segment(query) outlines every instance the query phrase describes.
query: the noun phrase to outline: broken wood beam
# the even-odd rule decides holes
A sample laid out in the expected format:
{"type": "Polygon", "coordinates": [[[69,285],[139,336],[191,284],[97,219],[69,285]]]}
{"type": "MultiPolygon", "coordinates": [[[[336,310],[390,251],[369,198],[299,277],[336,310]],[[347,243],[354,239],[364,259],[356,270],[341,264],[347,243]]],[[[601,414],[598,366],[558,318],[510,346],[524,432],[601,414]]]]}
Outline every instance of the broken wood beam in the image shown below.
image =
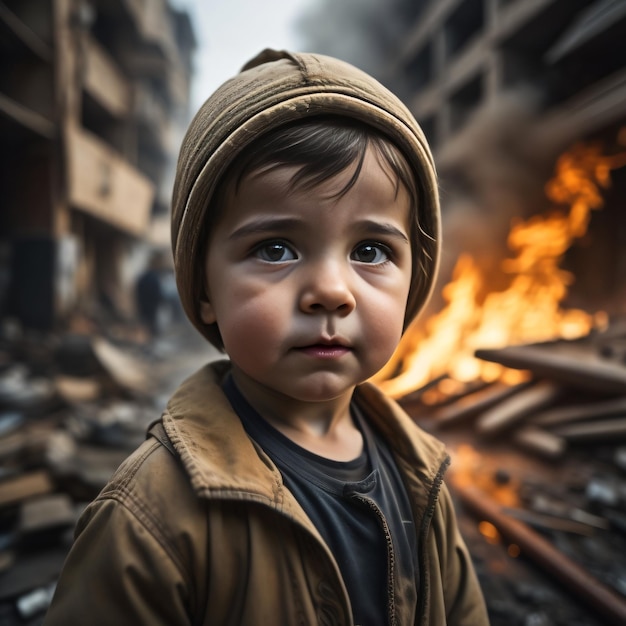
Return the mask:
{"type": "Polygon", "coordinates": [[[554,426],[591,419],[614,416],[626,416],[626,397],[618,397],[618,398],[585,404],[584,405],[566,406],[550,409],[542,412],[538,414],[531,419],[532,423],[539,426],[546,427],[554,426]]]}
{"type": "Polygon", "coordinates": [[[427,388],[423,386],[418,397],[412,392],[398,401],[404,406],[417,403],[416,401],[423,405],[427,406],[429,410],[437,410],[449,405],[455,404],[464,398],[479,392],[490,387],[496,383],[476,379],[465,382],[454,379],[446,375],[440,379],[436,379],[436,384],[431,385],[427,388]]]}
{"type": "Polygon", "coordinates": [[[511,346],[498,349],[479,349],[474,353],[477,358],[497,363],[511,368],[529,370],[537,377],[544,377],[594,392],[623,394],[626,384],[626,366],[618,362],[614,362],[599,356],[589,341],[581,340],[559,341],[517,346],[511,346]]]}
{"type": "Polygon", "coordinates": [[[465,396],[455,403],[436,413],[435,418],[435,426],[442,429],[466,422],[503,401],[511,397],[530,386],[531,382],[526,382],[515,385],[506,385],[503,383],[498,383],[492,386],[477,391],[469,395],[465,396]]]}
{"type": "Polygon", "coordinates": [[[398,399],[399,403],[404,406],[413,404],[421,401],[423,394],[427,391],[435,387],[444,380],[449,378],[448,374],[443,374],[432,379],[420,387],[411,391],[398,399]]]}
{"type": "Polygon", "coordinates": [[[544,494],[536,494],[529,503],[530,510],[539,513],[563,518],[582,523],[590,527],[602,530],[608,530],[610,526],[610,522],[606,517],[597,515],[575,506],[573,506],[566,501],[555,499],[548,495],[544,494]]]}
{"type": "Polygon", "coordinates": [[[547,573],[552,575],[578,598],[594,609],[610,623],[616,626],[623,626],[626,622],[626,600],[594,577],[577,563],[573,561],[526,524],[510,516],[484,492],[473,486],[463,486],[451,484],[463,505],[481,519],[492,523],[506,539],[519,547],[524,555],[531,559],[547,573]]]}
{"type": "Polygon", "coordinates": [[[553,430],[554,434],[569,441],[575,442],[622,441],[626,440],[626,417],[611,419],[597,420],[581,423],[566,425],[553,430]]]}
{"type": "Polygon", "coordinates": [[[494,435],[517,424],[531,414],[550,405],[562,395],[562,387],[550,381],[540,381],[523,390],[486,411],[478,418],[476,426],[479,433],[485,435],[494,435]]]}
{"type": "Polygon", "coordinates": [[[518,429],[512,435],[513,442],[522,448],[528,451],[548,459],[554,459],[561,458],[565,453],[567,446],[567,442],[564,438],[547,431],[534,426],[529,425],[518,429]]]}
{"type": "Polygon", "coordinates": [[[544,513],[540,513],[523,509],[508,507],[502,510],[502,513],[526,523],[532,527],[553,531],[563,532],[585,536],[591,536],[596,532],[597,528],[586,523],[544,513]]]}

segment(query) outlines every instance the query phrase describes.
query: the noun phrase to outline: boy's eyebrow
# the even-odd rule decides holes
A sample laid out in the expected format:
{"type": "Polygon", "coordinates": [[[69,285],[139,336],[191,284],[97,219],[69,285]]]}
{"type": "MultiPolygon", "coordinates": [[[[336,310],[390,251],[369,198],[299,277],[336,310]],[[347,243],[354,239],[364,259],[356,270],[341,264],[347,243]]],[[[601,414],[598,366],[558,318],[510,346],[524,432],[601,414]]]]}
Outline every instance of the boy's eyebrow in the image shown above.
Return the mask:
{"type": "MultiPolygon", "coordinates": [[[[289,217],[270,217],[261,217],[250,221],[237,228],[229,235],[229,239],[235,239],[257,234],[267,233],[276,231],[293,229],[297,227],[303,228],[304,224],[300,219],[289,217]]],[[[368,234],[392,236],[403,240],[404,242],[409,243],[409,239],[407,234],[393,224],[386,222],[379,222],[375,220],[363,219],[354,225],[360,230],[368,234]]]]}
{"type": "Polygon", "coordinates": [[[286,217],[270,217],[261,217],[250,221],[235,229],[228,237],[232,239],[243,237],[253,234],[265,233],[280,230],[292,229],[297,226],[302,226],[302,221],[296,218],[286,217]]]}
{"type": "Polygon", "coordinates": [[[392,224],[384,222],[380,222],[373,220],[361,220],[357,226],[363,226],[363,230],[365,230],[369,233],[394,236],[403,240],[407,243],[409,243],[409,238],[404,232],[392,224]]]}

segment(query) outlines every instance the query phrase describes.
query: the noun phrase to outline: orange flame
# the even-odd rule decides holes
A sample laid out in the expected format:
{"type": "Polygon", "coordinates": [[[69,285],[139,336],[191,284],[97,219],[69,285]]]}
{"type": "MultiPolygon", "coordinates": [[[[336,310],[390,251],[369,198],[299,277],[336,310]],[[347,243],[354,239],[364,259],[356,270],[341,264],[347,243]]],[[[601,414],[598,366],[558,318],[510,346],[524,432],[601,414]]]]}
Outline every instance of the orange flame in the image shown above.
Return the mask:
{"type": "MultiPolygon", "coordinates": [[[[507,242],[514,256],[503,261],[501,270],[510,277],[507,288],[482,297],[486,287],[484,278],[472,258],[466,254],[459,257],[451,281],[443,288],[442,295],[447,304],[439,313],[427,320],[423,331],[414,326],[407,331],[391,361],[373,380],[392,397],[400,397],[439,376],[446,374],[458,380],[484,379],[488,381],[499,378],[511,383],[519,381],[521,373],[508,370],[497,364],[480,361],[473,356],[476,349],[583,336],[607,318],[601,311],[593,314],[577,309],[562,309],[561,304],[574,277],[559,267],[565,253],[575,240],[586,234],[592,211],[603,206],[602,190],[610,186],[610,171],[626,164],[626,153],[610,156],[603,155],[598,144],[578,144],[558,158],[553,178],[546,184],[546,193],[552,204],[568,207],[566,211],[555,207],[546,215],[536,215],[526,221],[514,220],[507,242]],[[392,377],[388,374],[399,371],[399,375],[392,377]]],[[[626,129],[621,130],[620,140],[626,139],[626,129]]]]}

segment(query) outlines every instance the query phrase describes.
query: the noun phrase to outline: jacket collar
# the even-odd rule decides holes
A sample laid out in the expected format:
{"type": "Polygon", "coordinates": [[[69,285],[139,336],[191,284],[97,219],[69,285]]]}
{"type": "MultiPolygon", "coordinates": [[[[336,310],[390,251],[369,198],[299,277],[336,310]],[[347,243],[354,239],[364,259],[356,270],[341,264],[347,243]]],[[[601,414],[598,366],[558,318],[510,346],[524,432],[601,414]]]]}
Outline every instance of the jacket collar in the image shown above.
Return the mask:
{"type": "MultiPolygon", "coordinates": [[[[194,489],[200,496],[258,500],[280,509],[289,509],[297,517],[300,509],[284,487],[281,474],[268,456],[247,435],[241,423],[221,389],[221,382],[230,370],[229,361],[218,361],[205,366],[185,381],[170,399],[163,417],[163,425],[189,476],[194,489]]],[[[435,486],[447,459],[443,444],[417,427],[408,415],[392,400],[388,398],[374,386],[366,383],[360,386],[355,394],[355,400],[365,416],[389,443],[403,475],[409,477],[407,486],[418,501],[413,503],[420,508],[427,506],[428,495],[435,486]]]]}

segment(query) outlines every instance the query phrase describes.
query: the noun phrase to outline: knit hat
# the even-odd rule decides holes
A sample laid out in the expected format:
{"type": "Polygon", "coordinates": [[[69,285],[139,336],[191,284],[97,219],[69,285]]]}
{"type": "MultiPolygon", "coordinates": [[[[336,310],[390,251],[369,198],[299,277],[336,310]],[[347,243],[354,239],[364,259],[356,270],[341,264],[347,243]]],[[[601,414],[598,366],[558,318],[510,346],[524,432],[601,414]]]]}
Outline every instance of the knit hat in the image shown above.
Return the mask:
{"type": "Polygon", "coordinates": [[[251,142],[267,132],[288,123],[321,115],[346,116],[371,126],[390,139],[403,153],[415,173],[418,192],[419,240],[412,241],[413,271],[405,321],[405,328],[423,307],[431,292],[437,269],[440,249],[440,214],[435,167],[425,136],[409,110],[396,96],[369,75],[347,63],[324,55],[270,50],[266,49],[245,65],[241,72],[220,86],[201,107],[190,124],[180,149],[172,202],[172,245],[177,284],[182,305],[192,323],[210,341],[221,348],[221,341],[215,325],[205,325],[200,316],[200,301],[205,298],[204,279],[205,259],[200,257],[206,249],[206,214],[217,185],[231,163],[251,142]]]}

